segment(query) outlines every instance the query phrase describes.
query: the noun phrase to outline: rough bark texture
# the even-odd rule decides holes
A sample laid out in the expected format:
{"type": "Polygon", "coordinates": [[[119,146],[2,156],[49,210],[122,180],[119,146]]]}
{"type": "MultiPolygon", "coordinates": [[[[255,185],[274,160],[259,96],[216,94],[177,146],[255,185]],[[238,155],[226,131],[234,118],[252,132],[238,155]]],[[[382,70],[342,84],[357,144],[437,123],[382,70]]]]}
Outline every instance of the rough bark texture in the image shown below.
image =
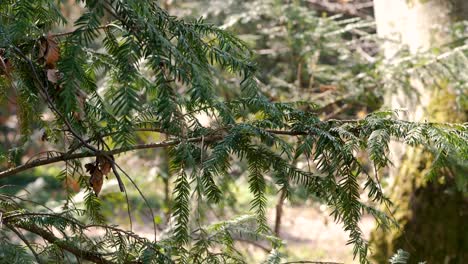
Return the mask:
{"type": "MultiPolygon", "coordinates": [[[[429,183],[425,176],[431,164],[431,157],[421,149],[407,149],[395,143],[392,148],[395,166],[390,173],[390,177],[393,182],[389,189],[390,198],[395,202],[396,211],[395,216],[401,225],[401,229],[387,231],[377,230],[372,233],[373,258],[378,263],[388,263],[388,259],[400,248],[411,253],[411,263],[426,260],[428,264],[437,263],[468,263],[468,199],[454,187],[452,176],[441,174],[439,179],[429,183]]],[[[454,21],[468,18],[468,0],[374,0],[378,34],[383,38],[397,40],[407,45],[413,53],[450,41],[446,31],[454,21]]],[[[408,110],[407,119],[415,121],[462,122],[467,120],[465,115],[455,110],[455,97],[450,90],[450,84],[440,87],[428,87],[413,79],[412,84],[421,95],[417,101],[401,91],[389,93],[387,97],[387,105],[393,108],[404,108],[408,110]]],[[[384,55],[389,59],[394,56],[397,50],[397,43],[388,41],[383,47],[384,55]]]]}

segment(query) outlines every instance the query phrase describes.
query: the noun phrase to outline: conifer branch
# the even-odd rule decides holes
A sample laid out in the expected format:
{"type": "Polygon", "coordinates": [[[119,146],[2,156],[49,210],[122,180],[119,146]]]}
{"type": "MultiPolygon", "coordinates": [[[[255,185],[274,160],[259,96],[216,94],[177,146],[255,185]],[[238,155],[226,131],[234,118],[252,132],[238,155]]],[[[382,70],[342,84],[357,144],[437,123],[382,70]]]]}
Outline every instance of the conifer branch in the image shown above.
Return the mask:
{"type": "MultiPolygon", "coordinates": [[[[382,226],[390,226],[392,221],[383,213],[365,204],[360,194],[367,191],[369,200],[379,204],[388,202],[380,186],[379,169],[389,166],[389,141],[396,139],[412,146],[423,145],[432,147],[437,155],[436,168],[442,168],[451,155],[466,159],[467,124],[414,123],[395,119],[398,115],[393,111],[374,112],[359,120],[320,120],[314,105],[303,101],[287,103],[272,102],[260,89],[256,67],[247,45],[233,35],[201,20],[187,22],[171,15],[152,1],[85,1],[82,14],[74,23],[76,30],[44,37],[44,30],[68,22],[56,1],[6,0],[0,7],[10,19],[2,20],[1,61],[12,60],[13,68],[5,63],[0,64],[0,69],[18,85],[18,120],[22,138],[28,138],[33,130],[53,131],[47,135],[49,144],[58,146],[62,140],[72,142],[67,150],[43,152],[33,156],[26,163],[0,172],[0,179],[37,167],[65,161],[68,167],[60,173],[60,180],[79,174],[79,183],[85,190],[85,211],[73,209],[47,213],[28,212],[22,205],[23,200],[0,194],[0,211],[3,215],[2,222],[18,230],[23,229],[44,237],[45,243],[39,257],[61,262],[65,251],[75,254],[77,258],[97,263],[128,262],[129,255],[142,262],[160,263],[158,258],[189,263],[232,260],[241,263],[242,254],[234,247],[235,231],[272,242],[271,257],[276,264],[282,261],[277,249],[282,243],[272,236],[266,223],[267,197],[270,182],[282,189],[282,200],[291,196],[294,185],[300,185],[331,208],[332,214],[349,232],[349,243],[354,245],[353,253],[363,263],[367,263],[368,245],[358,224],[364,212],[370,213],[382,226]],[[101,212],[101,201],[89,187],[82,173],[80,159],[96,157],[96,166],[106,163],[105,171],[113,170],[121,191],[125,191],[119,172],[127,176],[150,208],[148,201],[130,176],[113,160],[113,156],[136,150],[170,148],[169,173],[176,173],[172,207],[174,228],[159,248],[158,244],[106,225],[101,212]],[[248,180],[256,222],[248,223],[241,219],[212,225],[195,237],[191,235],[190,194],[195,191],[199,198],[214,203],[221,202],[226,191],[224,184],[234,164],[233,158],[238,158],[249,165],[248,180]],[[100,245],[82,233],[90,227],[76,220],[85,213],[93,224],[100,223],[106,232],[100,245]],[[238,93],[232,97],[218,92],[224,77],[233,75],[239,82],[238,93]],[[141,144],[137,132],[149,131],[164,134],[166,139],[160,142],[141,144]],[[369,169],[356,153],[368,151],[369,162],[375,165],[375,177],[370,175],[369,169]],[[53,121],[46,124],[40,117],[46,107],[53,113],[53,121]],[[216,124],[205,125],[198,117],[197,112],[205,112],[216,124]],[[308,171],[296,166],[295,159],[307,160],[311,165],[308,171]],[[212,252],[224,246],[228,253],[212,252]],[[64,238],[50,230],[59,231],[64,238]],[[109,252],[101,245],[110,246],[109,252]],[[84,239],[78,243],[73,238],[84,239]],[[105,142],[112,142],[112,148],[105,142]]],[[[316,58],[305,49],[325,48],[338,56],[331,69],[314,69],[314,80],[333,83],[362,89],[357,92],[346,91],[340,100],[354,108],[353,100],[368,92],[367,78],[378,79],[379,69],[353,61],[355,49],[340,44],[345,32],[367,37],[370,23],[357,19],[314,18],[299,6],[289,5],[284,10],[287,18],[305,23],[304,28],[315,28],[313,32],[299,32],[295,29],[285,29],[293,42],[301,35],[298,47],[290,51],[300,54],[299,61],[310,61],[323,68],[320,55],[316,58]],[[355,77],[356,68],[361,74],[355,77]]],[[[24,259],[33,259],[27,252],[27,247],[35,254],[31,245],[22,246],[0,242],[8,250],[22,250],[24,259]]],[[[28,147],[21,142],[16,149],[8,148],[8,160],[25,158],[15,151],[28,147]]],[[[307,70],[298,70],[298,85],[307,85],[303,82],[307,70]]],[[[420,69],[434,76],[438,73],[424,66],[420,69]]],[[[93,188],[102,184],[102,175],[94,175],[97,184],[93,188]]],[[[429,63],[438,63],[452,56],[446,55],[429,63]]],[[[309,0],[303,7],[321,3],[309,0]]],[[[286,263],[319,263],[312,260],[286,263]]],[[[334,117],[341,108],[326,118],[334,117]]]]}
{"type": "Polygon", "coordinates": [[[29,249],[38,263],[41,264],[45,263],[40,259],[40,258],[38,254],[34,249],[31,244],[25,236],[24,238],[24,235],[14,227],[7,223],[4,225],[7,227],[18,236],[29,249]]]}
{"type": "Polygon", "coordinates": [[[15,222],[15,226],[30,232],[37,235],[41,237],[51,244],[54,244],[63,249],[71,253],[76,256],[80,259],[84,259],[98,264],[110,264],[114,262],[108,260],[102,255],[95,251],[90,251],[84,250],[80,248],[76,245],[70,242],[65,241],[55,236],[53,233],[34,224],[27,224],[19,222],[15,222]]]}
{"type": "MultiPolygon", "coordinates": [[[[108,151],[100,151],[96,153],[88,152],[79,153],[71,154],[65,154],[58,156],[50,158],[37,160],[32,161],[26,164],[20,165],[0,172],[0,179],[6,177],[17,174],[17,173],[33,168],[58,162],[90,157],[95,157],[98,155],[106,155],[111,156],[135,150],[150,149],[160,148],[172,146],[179,144],[182,140],[170,140],[162,142],[154,143],[140,144],[132,146],[115,149],[108,151]]],[[[221,135],[215,135],[213,136],[205,136],[204,138],[205,142],[210,142],[222,139],[221,135]]],[[[200,142],[204,137],[187,138],[186,142],[200,142]]]]}

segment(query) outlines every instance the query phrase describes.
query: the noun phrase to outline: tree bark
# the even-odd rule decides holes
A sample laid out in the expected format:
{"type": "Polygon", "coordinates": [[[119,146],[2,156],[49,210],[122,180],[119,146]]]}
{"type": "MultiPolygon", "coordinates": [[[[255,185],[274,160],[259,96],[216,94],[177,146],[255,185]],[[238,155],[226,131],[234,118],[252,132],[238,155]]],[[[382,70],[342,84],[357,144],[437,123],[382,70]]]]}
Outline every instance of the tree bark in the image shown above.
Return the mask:
{"type": "MultiPolygon", "coordinates": [[[[391,146],[394,166],[390,171],[390,197],[395,203],[395,216],[402,228],[398,230],[375,230],[371,236],[374,259],[379,263],[388,263],[388,259],[400,248],[410,253],[412,263],[425,260],[429,263],[467,263],[468,259],[468,229],[466,224],[468,219],[468,201],[460,191],[456,190],[453,177],[449,175],[439,175],[443,182],[437,179],[430,182],[425,178],[432,161],[429,154],[418,148],[406,148],[393,142],[391,146]]],[[[382,47],[385,57],[389,60],[395,56],[400,44],[407,45],[411,54],[450,42],[450,35],[447,31],[454,22],[468,18],[468,1],[460,0],[374,0],[374,5],[378,35],[387,40],[382,47]]],[[[456,95],[450,90],[450,84],[431,87],[423,84],[415,78],[410,82],[420,96],[416,98],[409,95],[403,89],[398,91],[388,91],[385,104],[393,109],[407,109],[406,119],[413,121],[460,122],[467,121],[463,111],[457,111],[455,101],[456,95]]]]}

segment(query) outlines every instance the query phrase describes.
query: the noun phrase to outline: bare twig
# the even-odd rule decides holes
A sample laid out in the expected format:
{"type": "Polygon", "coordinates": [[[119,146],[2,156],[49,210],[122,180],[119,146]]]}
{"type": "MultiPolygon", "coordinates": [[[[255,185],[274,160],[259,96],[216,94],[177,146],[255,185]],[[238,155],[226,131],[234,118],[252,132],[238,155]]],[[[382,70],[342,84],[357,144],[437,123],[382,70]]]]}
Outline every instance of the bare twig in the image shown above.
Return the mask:
{"type": "Polygon", "coordinates": [[[117,164],[115,164],[129,180],[133,185],[138,192],[140,196],[141,196],[149,210],[151,215],[151,220],[153,223],[154,235],[154,239],[156,242],[157,236],[157,225],[155,221],[155,215],[146,197],[138,186],[130,176],[117,164]]]}
{"type": "Polygon", "coordinates": [[[133,229],[133,223],[131,213],[131,209],[129,200],[127,191],[125,190],[124,192],[127,205],[127,211],[129,222],[130,227],[130,231],[134,230],[133,229]]]}

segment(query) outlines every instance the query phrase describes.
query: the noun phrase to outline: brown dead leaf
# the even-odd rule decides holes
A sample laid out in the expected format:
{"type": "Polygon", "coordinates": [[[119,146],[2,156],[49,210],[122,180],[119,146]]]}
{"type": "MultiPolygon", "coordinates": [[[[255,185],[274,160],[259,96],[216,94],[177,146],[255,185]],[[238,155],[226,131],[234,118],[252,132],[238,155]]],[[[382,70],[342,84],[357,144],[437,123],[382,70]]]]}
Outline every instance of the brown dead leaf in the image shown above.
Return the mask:
{"type": "Polygon", "coordinates": [[[95,165],[91,163],[89,163],[85,165],[86,170],[90,173],[91,177],[90,178],[89,183],[93,189],[96,195],[97,196],[98,196],[102,188],[103,182],[103,174],[99,168],[95,165]]]}
{"type": "Polygon", "coordinates": [[[97,196],[98,196],[101,190],[103,183],[103,176],[102,172],[98,169],[96,169],[92,174],[90,179],[89,182],[94,191],[96,195],[97,196]]]}
{"type": "Polygon", "coordinates": [[[50,82],[54,83],[54,84],[58,82],[59,77],[59,73],[57,69],[48,69],[47,72],[47,78],[50,82]]]}
{"type": "Polygon", "coordinates": [[[101,164],[101,170],[105,176],[106,175],[111,171],[112,166],[110,162],[105,162],[107,163],[101,164]]]}
{"type": "Polygon", "coordinates": [[[41,40],[39,48],[39,58],[44,59],[44,61],[46,65],[49,69],[55,69],[56,65],[60,57],[60,51],[59,46],[53,35],[49,33],[47,37],[42,39],[41,40]]]}
{"type": "Polygon", "coordinates": [[[49,34],[47,38],[48,47],[47,52],[45,55],[45,56],[46,65],[53,66],[55,69],[55,65],[59,59],[60,55],[59,47],[58,44],[51,34],[49,34]]]}
{"type": "MultiPolygon", "coordinates": [[[[111,171],[112,167],[112,162],[107,159],[107,158],[103,156],[99,156],[97,160],[98,160],[99,166],[100,169],[103,174],[106,175],[111,171]]],[[[113,158],[111,155],[111,159],[113,160],[113,158]]]]}

